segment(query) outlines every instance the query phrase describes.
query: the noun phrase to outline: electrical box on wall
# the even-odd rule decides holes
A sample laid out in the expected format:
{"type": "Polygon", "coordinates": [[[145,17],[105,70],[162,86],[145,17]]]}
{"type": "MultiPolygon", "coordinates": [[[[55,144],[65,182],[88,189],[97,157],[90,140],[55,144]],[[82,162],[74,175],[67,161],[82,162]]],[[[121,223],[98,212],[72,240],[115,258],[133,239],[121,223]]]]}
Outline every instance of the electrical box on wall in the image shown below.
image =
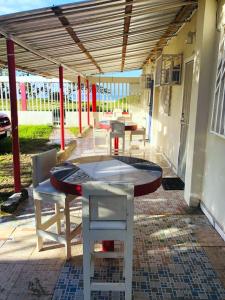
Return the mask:
{"type": "Polygon", "coordinates": [[[155,86],[170,85],[177,85],[181,84],[182,65],[183,61],[183,55],[181,54],[173,55],[175,54],[167,54],[165,55],[161,55],[156,61],[156,67],[155,82],[155,86]]]}

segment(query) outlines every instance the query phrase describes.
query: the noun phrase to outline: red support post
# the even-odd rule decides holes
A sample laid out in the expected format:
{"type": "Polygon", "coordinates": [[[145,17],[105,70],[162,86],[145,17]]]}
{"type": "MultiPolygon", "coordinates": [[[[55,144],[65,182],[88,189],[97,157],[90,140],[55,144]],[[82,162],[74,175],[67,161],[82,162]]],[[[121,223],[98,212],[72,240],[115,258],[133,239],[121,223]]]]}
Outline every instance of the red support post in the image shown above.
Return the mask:
{"type": "Polygon", "coordinates": [[[14,43],[11,39],[7,39],[6,43],[7,45],[7,51],[8,67],[9,81],[10,99],[11,115],[12,137],[12,143],[13,161],[13,165],[14,185],[14,189],[16,193],[21,191],[20,165],[20,148],[19,144],[18,125],[18,119],[17,102],[16,79],[15,55],[14,50],[14,43]]]}
{"type": "Polygon", "coordinates": [[[92,84],[92,112],[96,112],[96,101],[97,95],[96,84],[92,84]]]}
{"type": "Polygon", "coordinates": [[[87,87],[87,121],[89,127],[90,125],[90,93],[89,86],[89,82],[88,80],[86,81],[87,87]]]}
{"type": "Polygon", "coordinates": [[[78,104],[79,116],[78,114],[79,122],[79,132],[81,136],[82,133],[82,110],[81,95],[81,79],[79,74],[78,79],[78,104]]]}
{"type": "Polygon", "coordinates": [[[27,101],[26,90],[25,83],[22,82],[20,83],[21,97],[22,111],[27,111],[27,101]]]}
{"type": "Polygon", "coordinates": [[[59,90],[60,108],[60,134],[61,140],[60,138],[61,144],[61,150],[65,150],[65,141],[64,124],[64,99],[63,82],[63,67],[61,66],[59,66],[59,90]]]}

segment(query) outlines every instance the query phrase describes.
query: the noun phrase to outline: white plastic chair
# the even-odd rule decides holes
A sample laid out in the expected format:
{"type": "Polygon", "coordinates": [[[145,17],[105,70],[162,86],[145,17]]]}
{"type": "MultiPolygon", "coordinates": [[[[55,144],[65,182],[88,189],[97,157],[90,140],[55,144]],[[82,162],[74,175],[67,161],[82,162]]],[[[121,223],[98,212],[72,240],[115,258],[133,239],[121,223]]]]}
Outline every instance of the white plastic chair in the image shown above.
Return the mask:
{"type": "Polygon", "coordinates": [[[136,156],[140,157],[145,158],[146,146],[146,129],[144,128],[139,128],[135,130],[130,132],[130,143],[129,152],[130,156],[136,156]]]}
{"type": "Polygon", "coordinates": [[[54,149],[32,156],[33,174],[33,194],[35,210],[36,229],[37,239],[37,245],[38,251],[43,250],[43,238],[44,238],[58,242],[60,244],[64,244],[66,249],[66,257],[68,260],[71,256],[71,240],[77,235],[79,230],[80,230],[79,226],[72,231],[70,229],[70,217],[69,202],[76,197],[71,195],[67,195],[55,189],[50,182],[50,170],[56,165],[57,159],[57,153],[56,149],[54,149]],[[46,221],[42,223],[41,210],[41,201],[55,204],[55,214],[46,221]],[[65,217],[65,235],[61,231],[61,219],[65,217]],[[56,222],[57,228],[57,233],[52,232],[47,229],[55,224],[56,222]],[[59,211],[63,207],[63,212],[59,211]]]}
{"type": "Polygon", "coordinates": [[[140,141],[142,141],[145,147],[146,132],[146,130],[143,126],[143,128],[139,128],[133,131],[131,131],[130,136],[130,143],[132,143],[133,139],[134,136],[138,136],[141,137],[140,141]]]}
{"type": "Polygon", "coordinates": [[[108,145],[109,134],[108,130],[103,128],[99,128],[96,121],[94,122],[93,133],[93,140],[94,152],[98,152],[100,150],[105,151],[107,149],[108,145]]]}
{"type": "Polygon", "coordinates": [[[125,151],[125,124],[121,122],[117,121],[111,121],[110,124],[111,129],[109,143],[110,141],[110,155],[114,155],[123,154],[125,151]],[[114,144],[115,138],[118,138],[118,149],[115,149],[114,144]],[[121,141],[122,143],[122,148],[121,145],[121,141]]]}
{"type": "Polygon", "coordinates": [[[134,198],[134,187],[130,184],[111,184],[103,182],[87,182],[82,185],[82,202],[83,254],[83,271],[84,293],[84,300],[90,300],[91,295],[91,291],[125,291],[125,300],[131,300],[132,296],[132,268],[133,246],[133,220],[134,210],[133,206],[134,198]],[[94,257],[103,258],[124,258],[124,282],[119,283],[97,282],[91,279],[94,273],[94,257]],[[94,242],[104,240],[119,240],[124,242],[124,253],[112,252],[94,252],[94,242]]]}

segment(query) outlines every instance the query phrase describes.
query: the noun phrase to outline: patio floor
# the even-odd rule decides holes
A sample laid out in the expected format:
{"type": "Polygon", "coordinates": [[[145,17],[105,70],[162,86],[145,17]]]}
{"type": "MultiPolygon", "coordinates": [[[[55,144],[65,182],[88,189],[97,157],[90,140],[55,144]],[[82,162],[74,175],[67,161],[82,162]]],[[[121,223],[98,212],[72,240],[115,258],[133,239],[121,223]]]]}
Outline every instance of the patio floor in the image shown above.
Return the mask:
{"type": "MultiPolygon", "coordinates": [[[[183,198],[183,191],[164,191],[161,186],[156,192],[145,196],[135,198],[135,228],[133,286],[134,299],[142,300],[149,299],[216,299],[221,300],[225,299],[225,243],[220,237],[199,209],[189,209],[183,198]]],[[[0,224],[0,299],[82,299],[82,244],[74,245],[72,250],[73,258],[70,262],[65,262],[64,248],[53,248],[49,242],[50,250],[37,252],[35,247],[34,212],[31,198],[12,216],[1,216],[0,224]]],[[[98,279],[119,280],[123,269],[121,261],[105,260],[97,262],[95,275],[98,279]]],[[[101,153],[106,153],[106,148],[100,147],[94,151],[92,133],[84,138],[78,140],[78,146],[70,158],[101,153]]],[[[148,145],[145,153],[137,152],[146,158],[157,163],[164,169],[164,176],[172,175],[171,171],[163,157],[148,145]]],[[[92,299],[123,299],[123,295],[116,293],[94,293],[92,299]]],[[[81,203],[75,202],[72,208],[73,219],[79,219],[81,215],[81,203]]],[[[44,210],[47,217],[51,212],[51,208],[46,206],[44,210]]],[[[117,242],[116,247],[122,247],[117,242]]]]}

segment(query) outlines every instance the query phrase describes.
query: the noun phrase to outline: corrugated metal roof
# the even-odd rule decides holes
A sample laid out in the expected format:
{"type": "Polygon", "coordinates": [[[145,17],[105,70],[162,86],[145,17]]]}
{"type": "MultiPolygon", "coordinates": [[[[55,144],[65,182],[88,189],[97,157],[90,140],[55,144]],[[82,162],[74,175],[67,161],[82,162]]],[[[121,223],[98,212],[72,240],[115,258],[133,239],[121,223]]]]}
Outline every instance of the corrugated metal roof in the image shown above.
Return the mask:
{"type": "Polygon", "coordinates": [[[0,64],[5,65],[7,61],[5,37],[10,36],[15,41],[16,63],[18,68],[47,76],[58,76],[58,67],[61,63],[64,67],[64,77],[73,80],[78,73],[87,76],[92,74],[140,69],[150,57],[157,55],[157,51],[160,51],[165,44],[190,17],[197,4],[195,0],[190,1],[184,0],[91,0],[64,5],[0,16],[0,31],[2,35],[0,39],[0,64]]]}

